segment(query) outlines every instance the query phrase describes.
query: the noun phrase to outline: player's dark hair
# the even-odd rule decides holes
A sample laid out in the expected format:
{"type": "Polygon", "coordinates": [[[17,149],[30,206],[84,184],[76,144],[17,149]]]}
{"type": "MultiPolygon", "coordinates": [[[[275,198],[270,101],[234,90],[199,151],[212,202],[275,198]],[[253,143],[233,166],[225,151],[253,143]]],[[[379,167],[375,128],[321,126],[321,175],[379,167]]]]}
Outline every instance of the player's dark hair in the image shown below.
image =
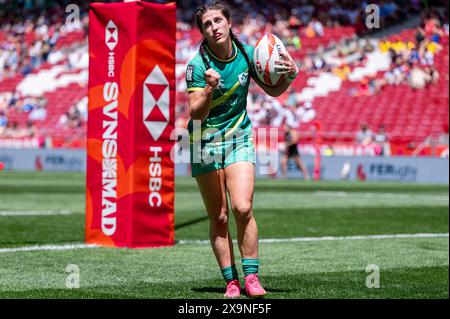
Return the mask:
{"type": "Polygon", "coordinates": [[[211,4],[202,6],[197,8],[196,10],[195,17],[195,21],[197,26],[203,35],[203,29],[202,18],[205,13],[210,10],[219,10],[227,20],[230,20],[230,12],[228,8],[223,4],[219,1],[216,1],[211,4]]]}
{"type": "MultiPolygon", "coordinates": [[[[196,24],[201,33],[203,34],[203,29],[202,18],[205,13],[210,10],[219,10],[226,19],[230,21],[230,12],[228,8],[223,4],[219,1],[216,1],[211,4],[202,6],[196,9],[195,18],[196,24]]],[[[254,74],[254,68],[253,64],[244,48],[243,44],[236,38],[231,29],[230,30],[230,38],[236,45],[243,55],[249,67],[250,74],[254,74]]],[[[200,55],[207,69],[211,68],[210,64],[208,60],[206,52],[207,40],[203,39],[200,46],[200,55]]]]}

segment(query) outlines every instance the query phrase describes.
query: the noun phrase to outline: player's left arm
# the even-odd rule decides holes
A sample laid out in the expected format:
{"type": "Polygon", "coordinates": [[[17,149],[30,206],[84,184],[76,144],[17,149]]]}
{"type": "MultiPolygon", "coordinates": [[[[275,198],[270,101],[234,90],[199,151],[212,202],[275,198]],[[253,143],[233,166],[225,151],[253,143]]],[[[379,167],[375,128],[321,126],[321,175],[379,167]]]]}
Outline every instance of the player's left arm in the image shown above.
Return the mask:
{"type": "Polygon", "coordinates": [[[292,58],[288,52],[285,52],[280,52],[280,54],[284,59],[275,63],[279,66],[275,68],[275,69],[278,74],[285,74],[284,80],[278,85],[273,87],[267,86],[257,79],[255,75],[254,79],[257,84],[264,92],[273,97],[277,97],[284,93],[288,88],[298,74],[299,70],[297,66],[292,58]]]}

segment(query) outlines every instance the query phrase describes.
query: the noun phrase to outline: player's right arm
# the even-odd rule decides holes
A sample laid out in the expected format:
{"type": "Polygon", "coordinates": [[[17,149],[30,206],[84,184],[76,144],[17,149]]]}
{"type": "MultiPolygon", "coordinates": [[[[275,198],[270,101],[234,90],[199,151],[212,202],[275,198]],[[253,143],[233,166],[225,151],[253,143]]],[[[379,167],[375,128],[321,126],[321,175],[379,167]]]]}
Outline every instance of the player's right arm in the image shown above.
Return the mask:
{"type": "Polygon", "coordinates": [[[214,91],[219,84],[220,76],[214,69],[205,70],[203,63],[196,63],[195,59],[187,66],[186,73],[186,78],[187,90],[189,94],[188,99],[190,117],[194,120],[199,120],[204,121],[208,116],[210,109],[214,91]]]}
{"type": "Polygon", "coordinates": [[[207,117],[210,110],[213,93],[216,87],[218,86],[220,78],[220,74],[213,69],[209,69],[205,72],[204,76],[206,84],[202,90],[195,90],[189,92],[189,111],[190,115],[193,120],[199,120],[204,121],[207,117]]]}

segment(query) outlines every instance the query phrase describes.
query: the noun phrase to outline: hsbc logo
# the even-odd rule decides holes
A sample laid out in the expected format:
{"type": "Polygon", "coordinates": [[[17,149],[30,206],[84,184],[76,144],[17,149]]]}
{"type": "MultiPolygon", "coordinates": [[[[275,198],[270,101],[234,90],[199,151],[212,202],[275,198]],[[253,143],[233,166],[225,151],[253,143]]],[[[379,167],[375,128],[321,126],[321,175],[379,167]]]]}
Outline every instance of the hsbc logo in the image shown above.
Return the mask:
{"type": "Polygon", "coordinates": [[[111,20],[110,20],[107,25],[106,27],[105,42],[111,52],[114,50],[118,43],[118,29],[115,23],[111,20]]]}
{"type": "Polygon", "coordinates": [[[110,51],[108,54],[107,76],[113,80],[104,84],[103,91],[103,99],[107,104],[103,106],[102,163],[102,217],[101,222],[102,232],[107,236],[111,236],[115,234],[117,226],[117,166],[118,138],[118,104],[120,87],[115,78],[115,54],[114,50],[118,43],[118,29],[115,23],[109,19],[105,33],[105,42],[110,51]]]}
{"type": "MultiPolygon", "coordinates": [[[[157,64],[144,81],[143,88],[143,122],[151,135],[155,142],[158,140],[168,124],[170,115],[170,110],[169,106],[170,101],[169,82],[159,66],[157,64]]],[[[149,174],[149,191],[148,204],[152,207],[161,207],[162,203],[162,179],[163,173],[162,158],[160,154],[163,150],[161,146],[149,146],[150,153],[148,170],[149,174]]]]}
{"type": "Polygon", "coordinates": [[[170,101],[169,82],[158,65],[156,65],[144,82],[143,95],[143,122],[146,127],[155,141],[159,139],[162,133],[167,126],[169,121],[170,113],[169,105],[170,101]]]}

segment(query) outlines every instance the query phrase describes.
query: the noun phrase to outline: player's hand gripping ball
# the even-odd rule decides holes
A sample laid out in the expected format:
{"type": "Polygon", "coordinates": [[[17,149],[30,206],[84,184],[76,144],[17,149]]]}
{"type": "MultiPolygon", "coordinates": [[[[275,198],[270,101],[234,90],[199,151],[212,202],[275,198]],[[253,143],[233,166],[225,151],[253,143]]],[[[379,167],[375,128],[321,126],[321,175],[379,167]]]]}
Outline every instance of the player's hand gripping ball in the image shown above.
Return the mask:
{"type": "Polygon", "coordinates": [[[253,58],[256,72],[259,79],[262,82],[267,86],[273,87],[278,85],[287,77],[292,80],[298,72],[298,69],[294,62],[290,56],[281,40],[273,34],[266,34],[258,40],[255,46],[253,58]]]}

